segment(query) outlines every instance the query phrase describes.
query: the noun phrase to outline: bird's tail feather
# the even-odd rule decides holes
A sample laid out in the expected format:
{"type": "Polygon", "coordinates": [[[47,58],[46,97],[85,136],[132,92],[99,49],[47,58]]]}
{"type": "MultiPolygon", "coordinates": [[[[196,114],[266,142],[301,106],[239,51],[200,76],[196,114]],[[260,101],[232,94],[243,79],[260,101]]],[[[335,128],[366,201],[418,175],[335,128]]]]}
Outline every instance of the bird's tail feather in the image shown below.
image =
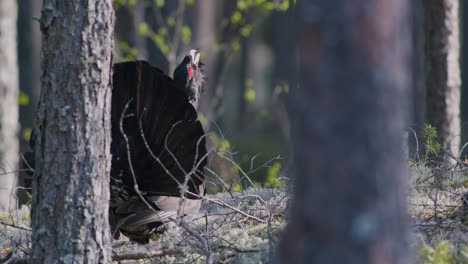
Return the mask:
{"type": "Polygon", "coordinates": [[[181,184],[189,177],[187,189],[191,192],[198,193],[198,186],[203,183],[202,169],[206,164],[206,150],[203,127],[197,119],[197,113],[184,93],[176,89],[174,81],[158,69],[143,61],[121,63],[114,65],[112,111],[113,143],[112,147],[115,158],[113,162],[113,169],[120,169],[122,173],[113,173],[113,175],[122,175],[127,186],[134,186],[133,177],[128,169],[128,162],[127,153],[130,152],[135,174],[139,188],[143,193],[148,193],[153,195],[164,194],[180,195],[181,184]],[[121,121],[129,143],[130,149],[126,144],[122,144],[125,140],[120,130],[121,121]]]}

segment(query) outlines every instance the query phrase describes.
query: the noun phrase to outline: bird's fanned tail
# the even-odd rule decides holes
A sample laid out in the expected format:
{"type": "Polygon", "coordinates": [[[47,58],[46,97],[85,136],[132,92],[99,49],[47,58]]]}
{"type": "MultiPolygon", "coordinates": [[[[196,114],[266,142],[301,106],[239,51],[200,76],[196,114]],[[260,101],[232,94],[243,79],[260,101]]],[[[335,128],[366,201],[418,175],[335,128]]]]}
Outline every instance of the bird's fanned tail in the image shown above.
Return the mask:
{"type": "Polygon", "coordinates": [[[143,61],[118,63],[114,66],[112,111],[112,141],[111,150],[113,154],[111,174],[112,201],[111,208],[116,228],[120,230],[126,235],[139,242],[146,241],[154,227],[141,228],[141,225],[154,225],[155,222],[163,223],[178,214],[181,198],[197,201],[186,211],[186,215],[198,210],[200,203],[201,187],[204,180],[203,169],[206,164],[206,149],[204,133],[201,123],[197,119],[197,113],[185,94],[175,87],[174,81],[156,68],[143,61]],[[172,208],[163,209],[154,201],[164,196],[173,197],[172,208]],[[128,153],[130,153],[134,176],[129,168],[128,153]],[[141,194],[136,193],[134,177],[141,194]],[[139,194],[143,196],[146,202],[137,198],[139,194]],[[120,130],[122,124],[124,135],[120,130]],[[148,209],[148,203],[153,207],[148,209]]]}

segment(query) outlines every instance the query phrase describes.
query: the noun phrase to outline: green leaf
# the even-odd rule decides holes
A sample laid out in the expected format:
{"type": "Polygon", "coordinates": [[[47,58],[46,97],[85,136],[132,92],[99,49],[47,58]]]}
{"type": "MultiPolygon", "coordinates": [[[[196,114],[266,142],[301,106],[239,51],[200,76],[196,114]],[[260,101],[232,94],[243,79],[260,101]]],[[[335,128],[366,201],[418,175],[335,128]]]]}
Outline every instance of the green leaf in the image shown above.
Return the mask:
{"type": "Polygon", "coordinates": [[[167,29],[164,27],[162,27],[158,29],[158,34],[162,36],[166,36],[167,34],[167,29]]]}
{"type": "Polygon", "coordinates": [[[220,140],[219,145],[219,151],[223,153],[224,153],[230,149],[231,148],[231,144],[229,140],[225,139],[221,139],[223,140],[220,140]]]}
{"type": "Polygon", "coordinates": [[[29,104],[29,100],[30,100],[28,95],[25,92],[21,91],[20,90],[18,97],[17,102],[19,106],[25,106],[29,104]]]}
{"type": "Polygon", "coordinates": [[[233,51],[239,51],[241,46],[239,40],[235,40],[231,43],[231,47],[233,51]]]}
{"type": "Polygon", "coordinates": [[[167,20],[168,27],[169,26],[171,27],[175,25],[175,19],[173,17],[168,17],[167,20]]]}
{"type": "Polygon", "coordinates": [[[280,162],[275,162],[272,166],[268,168],[267,172],[267,176],[266,181],[267,183],[273,186],[277,186],[279,183],[279,179],[278,181],[280,170],[281,172],[281,167],[282,167],[280,162]]]}
{"type": "Polygon", "coordinates": [[[265,1],[266,0],[255,0],[255,5],[258,6],[262,5],[265,1]]]}
{"type": "Polygon", "coordinates": [[[29,142],[32,131],[32,129],[30,128],[24,128],[22,132],[22,136],[23,140],[29,142]]]}
{"type": "Polygon", "coordinates": [[[241,23],[243,19],[242,14],[238,11],[237,11],[232,14],[230,19],[233,24],[237,24],[241,23]]]}
{"type": "Polygon", "coordinates": [[[202,126],[206,126],[208,124],[208,120],[204,114],[202,113],[198,113],[198,119],[202,125],[202,126]]]}
{"type": "Polygon", "coordinates": [[[116,10],[118,9],[125,4],[125,0],[114,0],[112,1],[114,9],[116,10]]]}
{"type": "Polygon", "coordinates": [[[195,2],[194,0],[187,0],[186,2],[188,6],[193,6],[195,2]]]}
{"type": "Polygon", "coordinates": [[[426,155],[434,154],[435,155],[440,151],[441,147],[440,143],[438,141],[438,136],[437,129],[430,124],[426,124],[423,131],[423,138],[426,150],[426,155]]]}
{"type": "Polygon", "coordinates": [[[244,25],[240,30],[241,35],[245,37],[248,37],[250,34],[252,30],[252,26],[248,24],[246,25],[244,25]]]}
{"type": "Polygon", "coordinates": [[[256,98],[256,92],[253,88],[254,84],[253,80],[249,78],[245,81],[245,85],[246,89],[244,93],[244,99],[248,102],[253,102],[256,98]]]}
{"type": "Polygon", "coordinates": [[[181,39],[183,43],[187,45],[188,43],[189,45],[190,41],[192,33],[190,27],[189,27],[185,25],[181,28],[181,39]]]}
{"type": "Polygon", "coordinates": [[[165,1],[163,0],[154,0],[154,4],[155,2],[156,7],[160,8],[164,6],[165,5],[165,1]]]}
{"type": "Polygon", "coordinates": [[[151,38],[155,44],[161,51],[164,55],[167,55],[169,52],[169,48],[165,41],[164,37],[158,34],[156,34],[151,38]]]}
{"type": "Polygon", "coordinates": [[[274,8],[274,4],[270,2],[268,2],[263,5],[264,10],[269,11],[273,10],[274,8]]]}
{"type": "Polygon", "coordinates": [[[126,50],[126,55],[124,56],[124,60],[135,60],[138,54],[138,50],[135,48],[130,48],[126,50]]]}
{"type": "Polygon", "coordinates": [[[243,191],[242,190],[242,188],[240,184],[235,184],[237,185],[233,186],[232,191],[237,192],[243,191]]]}
{"type": "Polygon", "coordinates": [[[137,2],[137,0],[128,0],[128,2],[127,2],[129,7],[135,7],[137,2]]]}
{"type": "Polygon", "coordinates": [[[451,251],[453,244],[446,240],[441,241],[435,241],[433,247],[424,243],[420,251],[421,258],[425,264],[450,264],[455,263],[451,251]]]}
{"type": "Polygon", "coordinates": [[[280,4],[279,10],[283,11],[287,11],[289,8],[289,0],[283,0],[280,4]]]}
{"type": "Polygon", "coordinates": [[[244,93],[244,99],[248,102],[253,102],[256,98],[256,94],[255,90],[251,89],[246,89],[244,93]]]}
{"type": "Polygon", "coordinates": [[[244,0],[238,0],[237,3],[237,8],[240,10],[244,10],[248,8],[248,5],[246,1],[244,0]]]}
{"type": "Polygon", "coordinates": [[[149,33],[150,29],[149,25],[146,23],[142,23],[138,25],[138,29],[137,30],[138,34],[143,35],[147,35],[149,33]]]}

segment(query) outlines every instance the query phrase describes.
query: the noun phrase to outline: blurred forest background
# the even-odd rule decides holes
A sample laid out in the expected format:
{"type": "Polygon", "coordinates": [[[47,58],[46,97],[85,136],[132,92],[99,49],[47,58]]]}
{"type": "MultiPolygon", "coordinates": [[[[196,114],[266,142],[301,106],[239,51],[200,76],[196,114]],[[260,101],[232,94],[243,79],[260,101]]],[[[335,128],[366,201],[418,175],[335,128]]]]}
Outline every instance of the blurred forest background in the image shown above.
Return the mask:
{"type": "MultiPolygon", "coordinates": [[[[239,168],[231,162],[237,162],[255,182],[277,185],[280,171],[289,168],[289,130],[288,119],[284,103],[284,94],[288,92],[290,79],[294,75],[288,61],[292,55],[294,33],[288,0],[265,1],[261,0],[218,1],[212,0],[195,1],[191,0],[166,1],[162,0],[113,0],[116,12],[115,25],[115,43],[114,62],[139,59],[146,60],[172,76],[172,71],[184,55],[193,47],[200,51],[207,70],[208,89],[203,97],[200,109],[206,130],[216,132],[210,134],[210,142],[225,149],[232,157],[232,161],[214,157],[211,166],[221,177],[229,179],[229,187],[239,188],[239,177],[232,177],[239,168]]],[[[27,151],[29,137],[36,118],[36,108],[40,92],[40,63],[41,35],[38,20],[41,14],[42,0],[20,0],[18,4],[18,41],[20,128],[20,152],[27,151]]],[[[421,1],[414,1],[413,8],[414,75],[414,82],[411,102],[410,127],[419,133],[427,122],[426,96],[426,83],[420,75],[424,75],[424,44],[420,37],[424,32],[421,1]]],[[[468,88],[466,82],[462,82],[461,103],[461,135],[451,135],[459,138],[462,144],[468,140],[468,103],[468,88]]],[[[468,70],[464,66],[468,61],[468,54],[462,46],[468,41],[468,27],[462,27],[468,20],[468,16],[461,16],[461,75],[463,80],[468,80],[468,70]]],[[[461,13],[468,14],[468,5],[461,0],[461,13]]],[[[411,153],[415,152],[415,142],[410,139],[411,153]]],[[[220,191],[215,188],[211,191],[220,191]]]]}
{"type": "MultiPolygon", "coordinates": [[[[209,0],[198,1],[190,0],[167,1],[160,0],[113,0],[116,12],[115,25],[115,43],[114,62],[139,59],[146,60],[171,75],[175,66],[192,47],[201,51],[209,79],[208,88],[202,100],[200,117],[208,131],[214,131],[209,136],[211,144],[224,148],[231,160],[213,156],[211,166],[216,174],[224,178],[230,189],[240,189],[244,183],[237,174],[242,168],[254,181],[268,185],[275,185],[282,174],[288,175],[290,146],[288,118],[284,104],[284,96],[289,90],[289,79],[295,77],[287,62],[292,57],[294,30],[288,0],[268,1],[256,0],[221,1],[209,0]]],[[[42,7],[42,0],[18,0],[18,44],[20,127],[20,152],[27,151],[29,137],[36,118],[36,108],[40,91],[40,62],[41,36],[38,20],[42,7]]],[[[423,21],[422,1],[414,1],[412,8],[413,29],[414,65],[410,120],[409,127],[420,133],[434,109],[427,109],[428,90],[425,85],[433,81],[420,77],[430,70],[422,66],[425,62],[424,51],[428,44],[421,41],[427,21],[423,21]]],[[[451,135],[463,144],[468,141],[468,103],[467,82],[462,82],[460,112],[461,135],[451,135]]],[[[463,48],[468,39],[468,27],[462,26],[468,23],[468,16],[461,15],[461,80],[468,80],[468,68],[463,66],[468,62],[468,52],[463,48]]],[[[461,0],[461,14],[468,14],[468,4],[461,0]]],[[[415,141],[410,139],[410,155],[415,153],[415,141]]],[[[220,191],[218,187],[212,187],[211,192],[220,191]]],[[[29,185],[22,180],[19,185],[29,185]]]]}

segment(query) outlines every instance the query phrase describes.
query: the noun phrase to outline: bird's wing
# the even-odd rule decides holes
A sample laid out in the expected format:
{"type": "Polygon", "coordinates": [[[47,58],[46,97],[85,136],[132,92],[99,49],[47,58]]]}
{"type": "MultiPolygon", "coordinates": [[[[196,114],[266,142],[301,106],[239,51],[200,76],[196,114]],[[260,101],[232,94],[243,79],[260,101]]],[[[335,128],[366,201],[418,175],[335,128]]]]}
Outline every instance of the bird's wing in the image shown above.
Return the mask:
{"type": "Polygon", "coordinates": [[[130,228],[139,226],[155,222],[166,223],[177,217],[177,211],[158,211],[150,209],[146,209],[144,210],[140,210],[124,218],[119,222],[118,226],[121,227],[130,228]]]}
{"type": "Polygon", "coordinates": [[[156,206],[163,211],[167,211],[176,210],[180,216],[190,215],[196,213],[199,209],[201,205],[202,199],[191,199],[185,198],[183,199],[179,197],[162,196],[158,196],[156,200],[152,200],[156,206]]]}

